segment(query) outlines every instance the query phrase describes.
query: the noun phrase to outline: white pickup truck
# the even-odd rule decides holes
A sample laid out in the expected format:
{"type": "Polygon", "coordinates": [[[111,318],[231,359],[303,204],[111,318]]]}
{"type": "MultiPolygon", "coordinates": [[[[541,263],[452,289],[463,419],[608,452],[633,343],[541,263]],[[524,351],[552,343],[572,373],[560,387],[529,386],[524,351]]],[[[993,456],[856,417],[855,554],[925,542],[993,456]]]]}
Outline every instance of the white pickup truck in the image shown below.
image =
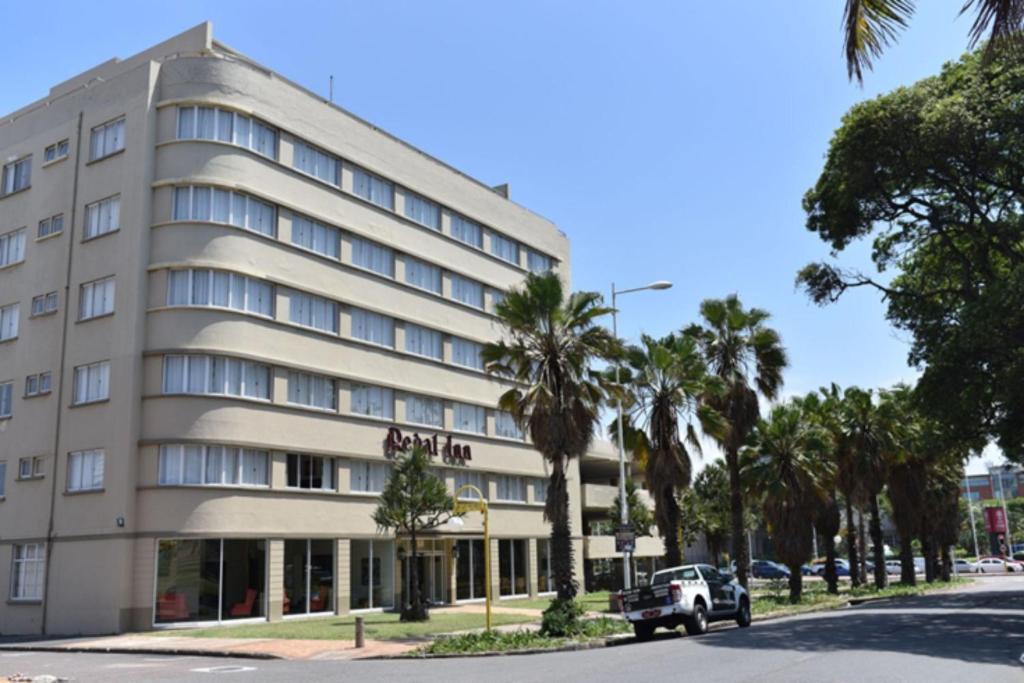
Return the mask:
{"type": "Polygon", "coordinates": [[[622,592],[620,598],[623,615],[633,626],[637,640],[648,640],[658,626],[673,629],[682,624],[690,636],[706,633],[710,621],[734,619],[740,627],[748,627],[751,622],[750,598],[746,590],[734,581],[731,575],[722,573],[708,565],[699,564],[674,567],[658,571],[653,576],[649,585],[622,592]]]}

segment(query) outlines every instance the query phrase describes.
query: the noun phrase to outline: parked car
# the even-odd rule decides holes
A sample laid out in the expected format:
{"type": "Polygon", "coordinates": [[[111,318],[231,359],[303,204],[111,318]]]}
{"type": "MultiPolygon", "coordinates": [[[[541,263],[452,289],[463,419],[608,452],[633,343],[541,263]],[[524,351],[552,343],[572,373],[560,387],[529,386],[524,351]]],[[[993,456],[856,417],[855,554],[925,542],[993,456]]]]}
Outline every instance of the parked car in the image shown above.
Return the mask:
{"type": "MultiPolygon", "coordinates": [[[[842,558],[836,558],[835,563],[837,576],[841,577],[850,575],[848,562],[842,558]]],[[[813,563],[812,568],[815,574],[824,578],[825,572],[826,562],[821,560],[813,563]]]]}
{"type": "Polygon", "coordinates": [[[956,573],[978,573],[979,569],[976,564],[962,558],[957,558],[953,564],[953,568],[956,573]]]}
{"type": "Polygon", "coordinates": [[[902,563],[898,560],[886,560],[886,568],[887,574],[892,575],[902,575],[902,563]]]}
{"type": "Polygon", "coordinates": [[[767,579],[789,579],[791,572],[787,567],[771,561],[763,560],[753,560],[751,573],[754,578],[767,579]]]}
{"type": "Polygon", "coordinates": [[[805,564],[801,566],[801,574],[805,576],[810,576],[817,575],[812,565],[805,564]]]}
{"type": "Polygon", "coordinates": [[[1006,559],[1001,557],[988,556],[980,558],[975,565],[981,573],[996,573],[1024,571],[1024,566],[1015,561],[1006,559]]]}

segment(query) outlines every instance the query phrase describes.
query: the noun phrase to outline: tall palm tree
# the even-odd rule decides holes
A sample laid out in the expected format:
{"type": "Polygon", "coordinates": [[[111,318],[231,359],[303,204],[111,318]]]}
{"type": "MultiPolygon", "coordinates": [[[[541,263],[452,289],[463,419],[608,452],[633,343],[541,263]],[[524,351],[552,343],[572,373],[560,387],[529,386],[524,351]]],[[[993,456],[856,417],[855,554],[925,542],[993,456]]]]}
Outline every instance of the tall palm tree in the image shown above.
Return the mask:
{"type": "Polygon", "coordinates": [[[552,466],[544,515],[551,524],[552,573],[559,601],[573,600],[579,588],[574,578],[567,482],[567,471],[572,460],[583,455],[591,443],[606,389],[602,374],[590,366],[593,361],[610,361],[620,354],[620,345],[607,329],[597,324],[597,319],[610,312],[596,292],[577,292],[566,297],[562,281],[554,273],[529,274],[521,287],[511,290],[495,310],[506,336],[499,342],[486,345],[482,353],[488,373],[514,380],[517,384],[499,398],[499,408],[508,411],[530,437],[534,446],[552,466]]]}
{"type": "Polygon", "coordinates": [[[758,308],[744,309],[736,294],[723,299],[709,299],[701,303],[700,312],[704,323],[689,326],[683,333],[696,340],[710,371],[723,382],[723,391],[708,398],[707,403],[723,417],[725,428],[717,439],[725,452],[725,458],[730,480],[731,533],[738,578],[742,586],[747,587],[747,572],[750,559],[744,532],[743,495],[739,461],[740,449],[760,417],[759,395],[774,401],[782,385],[782,372],[787,364],[786,354],[777,332],[765,324],[771,315],[758,308]]]}
{"type": "Polygon", "coordinates": [[[800,603],[802,588],[801,567],[812,554],[813,528],[808,524],[825,492],[821,460],[815,456],[824,448],[825,435],[812,423],[807,421],[799,404],[792,403],[773,408],[768,419],[759,422],[742,454],[744,480],[750,491],[760,501],[777,556],[789,567],[790,603],[800,603]]]}
{"type": "Polygon", "coordinates": [[[893,511],[893,519],[900,541],[901,584],[916,585],[916,572],[913,558],[912,541],[918,530],[924,503],[925,471],[924,456],[921,446],[921,417],[914,408],[912,401],[912,390],[907,385],[898,385],[892,389],[882,393],[882,405],[890,414],[896,428],[893,446],[887,454],[887,488],[893,511]]]}
{"type": "MultiPolygon", "coordinates": [[[[843,22],[844,46],[849,78],[862,82],[864,70],[872,68],[873,60],[881,55],[885,48],[894,41],[898,32],[905,28],[915,8],[914,0],[845,0],[845,9],[843,22]]],[[[1020,41],[1020,32],[1024,27],[1024,0],[966,0],[960,10],[960,15],[974,8],[975,18],[969,33],[969,42],[972,49],[979,41],[988,38],[990,51],[1004,44],[1018,48],[1020,41]]]]}
{"type": "Polygon", "coordinates": [[[838,386],[832,385],[830,389],[822,389],[820,393],[811,393],[798,401],[805,420],[816,426],[821,435],[821,447],[813,454],[818,460],[819,477],[823,493],[818,499],[813,515],[813,526],[824,545],[825,563],[824,576],[829,594],[838,594],[838,574],[836,566],[836,549],[834,539],[840,528],[840,513],[836,490],[837,471],[840,437],[835,398],[839,395],[838,386]]]}
{"type": "Polygon", "coordinates": [[[692,465],[690,451],[702,453],[697,428],[709,435],[720,435],[724,427],[720,416],[704,402],[705,398],[721,392],[721,381],[710,375],[693,338],[671,335],[658,341],[644,334],[640,345],[627,349],[624,385],[627,389],[629,409],[624,426],[633,452],[640,451],[645,467],[646,481],[655,503],[655,520],[664,543],[666,566],[677,566],[683,562],[680,544],[680,506],[676,494],[690,484],[692,465]]]}

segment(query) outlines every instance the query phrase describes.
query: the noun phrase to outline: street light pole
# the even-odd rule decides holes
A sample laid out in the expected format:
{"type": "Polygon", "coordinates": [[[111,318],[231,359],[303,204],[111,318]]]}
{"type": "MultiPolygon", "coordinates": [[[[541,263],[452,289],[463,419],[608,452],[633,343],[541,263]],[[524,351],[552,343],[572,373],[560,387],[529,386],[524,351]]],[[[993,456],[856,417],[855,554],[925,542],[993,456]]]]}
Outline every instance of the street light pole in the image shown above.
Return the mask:
{"type": "Polygon", "coordinates": [[[965,463],[964,470],[966,495],[967,499],[967,505],[969,512],[969,517],[975,553],[975,558],[980,558],[979,548],[978,544],[973,507],[971,496],[970,481],[968,471],[965,463]]]}
{"type": "MultiPolygon", "coordinates": [[[[629,514],[626,490],[625,457],[623,422],[623,409],[621,392],[616,398],[617,406],[617,427],[619,466],[620,525],[624,527],[629,524],[629,514]]],[[[613,336],[618,340],[617,325],[617,295],[647,290],[661,290],[670,288],[672,284],[667,281],[656,281],[642,287],[620,290],[616,290],[614,281],[611,286],[611,293],[613,336]]],[[[625,590],[632,589],[630,559],[630,551],[623,550],[623,585],[625,590]]],[[[621,364],[620,360],[616,358],[615,367],[615,382],[620,391],[620,376],[621,364]]]]}

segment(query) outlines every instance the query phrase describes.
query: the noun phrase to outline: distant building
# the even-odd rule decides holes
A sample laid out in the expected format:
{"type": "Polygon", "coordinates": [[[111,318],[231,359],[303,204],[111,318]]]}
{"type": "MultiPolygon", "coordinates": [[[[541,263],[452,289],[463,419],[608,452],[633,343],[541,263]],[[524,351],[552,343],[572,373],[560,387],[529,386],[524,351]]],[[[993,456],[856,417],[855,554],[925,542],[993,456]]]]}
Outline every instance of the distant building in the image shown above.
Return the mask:
{"type": "Polygon", "coordinates": [[[1024,496],[1024,467],[1011,465],[1001,465],[988,467],[988,473],[980,475],[969,475],[966,479],[961,481],[961,495],[974,502],[997,499],[1004,497],[1008,499],[1024,496]]]}

